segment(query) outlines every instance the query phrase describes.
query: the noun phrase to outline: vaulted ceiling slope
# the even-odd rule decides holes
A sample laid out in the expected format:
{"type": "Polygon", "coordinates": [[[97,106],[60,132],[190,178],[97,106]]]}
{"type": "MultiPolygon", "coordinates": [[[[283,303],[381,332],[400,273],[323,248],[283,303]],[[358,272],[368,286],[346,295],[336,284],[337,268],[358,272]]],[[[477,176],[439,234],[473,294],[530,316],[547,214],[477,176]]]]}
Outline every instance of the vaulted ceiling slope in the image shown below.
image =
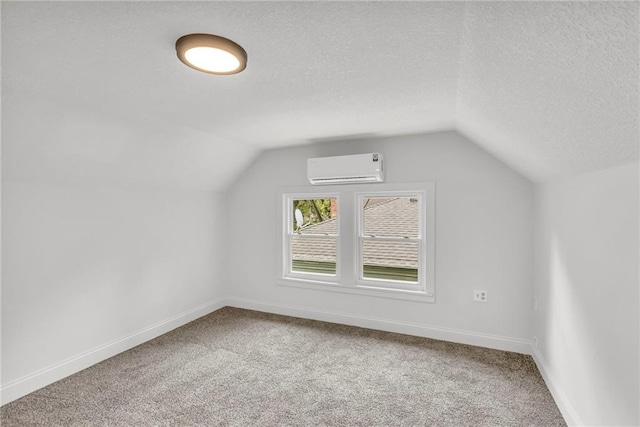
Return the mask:
{"type": "Polygon", "coordinates": [[[456,118],[458,128],[485,148],[535,180],[543,180],[554,176],[596,170],[638,160],[640,138],[639,117],[639,28],[638,2],[617,3],[613,2],[509,2],[469,3],[466,8],[461,50],[456,118]]]}
{"type": "Polygon", "coordinates": [[[639,43],[637,2],[204,2],[2,2],[3,175],[7,178],[136,185],[140,184],[212,189],[224,189],[261,150],[357,135],[388,135],[457,129],[533,180],[609,167],[638,160],[639,43]],[[175,59],[174,42],[179,36],[205,31],[234,39],[249,52],[249,66],[243,73],[232,76],[213,76],[194,72],[175,59]]]}

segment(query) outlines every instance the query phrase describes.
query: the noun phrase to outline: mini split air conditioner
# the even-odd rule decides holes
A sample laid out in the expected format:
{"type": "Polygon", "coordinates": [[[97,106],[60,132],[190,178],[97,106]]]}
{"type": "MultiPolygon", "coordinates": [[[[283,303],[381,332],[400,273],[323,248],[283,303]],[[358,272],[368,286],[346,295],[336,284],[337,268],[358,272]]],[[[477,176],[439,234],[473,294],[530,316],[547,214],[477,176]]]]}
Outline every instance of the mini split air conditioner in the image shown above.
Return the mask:
{"type": "Polygon", "coordinates": [[[308,179],[311,184],[316,185],[362,183],[384,182],[383,157],[381,153],[370,153],[364,154],[340,156],[317,158],[309,158],[307,162],[308,179]]]}

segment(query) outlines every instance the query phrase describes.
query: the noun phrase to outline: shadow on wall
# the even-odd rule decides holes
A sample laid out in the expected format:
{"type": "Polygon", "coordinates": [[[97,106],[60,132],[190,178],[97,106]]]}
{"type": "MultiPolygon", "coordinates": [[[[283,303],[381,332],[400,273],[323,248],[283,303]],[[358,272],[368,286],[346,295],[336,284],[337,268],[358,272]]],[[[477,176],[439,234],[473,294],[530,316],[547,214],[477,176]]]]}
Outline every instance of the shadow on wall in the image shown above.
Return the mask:
{"type": "Polygon", "coordinates": [[[631,264],[632,260],[617,259],[613,254],[614,263],[608,263],[602,253],[613,251],[599,235],[592,236],[574,233],[579,229],[563,218],[563,235],[552,229],[546,237],[549,249],[545,275],[542,282],[547,288],[537,292],[547,297],[539,302],[546,305],[539,308],[545,310],[539,330],[540,348],[545,361],[583,422],[588,424],[617,425],[627,425],[638,417],[638,391],[638,337],[634,337],[634,314],[637,310],[637,294],[635,299],[627,297],[632,291],[626,288],[628,280],[619,279],[607,273],[613,268],[618,269],[631,264]]]}

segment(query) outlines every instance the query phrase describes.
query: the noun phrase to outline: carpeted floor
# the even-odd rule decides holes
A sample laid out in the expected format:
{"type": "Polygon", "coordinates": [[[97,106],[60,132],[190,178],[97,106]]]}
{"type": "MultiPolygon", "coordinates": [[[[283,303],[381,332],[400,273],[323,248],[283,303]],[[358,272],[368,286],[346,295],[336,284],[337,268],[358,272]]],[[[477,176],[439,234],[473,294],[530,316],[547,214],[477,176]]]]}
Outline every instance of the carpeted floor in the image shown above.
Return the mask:
{"type": "Polygon", "coordinates": [[[225,308],[6,405],[0,409],[2,426],[165,426],[219,425],[228,426],[565,426],[564,421],[530,356],[427,339],[231,308],[225,308]]]}

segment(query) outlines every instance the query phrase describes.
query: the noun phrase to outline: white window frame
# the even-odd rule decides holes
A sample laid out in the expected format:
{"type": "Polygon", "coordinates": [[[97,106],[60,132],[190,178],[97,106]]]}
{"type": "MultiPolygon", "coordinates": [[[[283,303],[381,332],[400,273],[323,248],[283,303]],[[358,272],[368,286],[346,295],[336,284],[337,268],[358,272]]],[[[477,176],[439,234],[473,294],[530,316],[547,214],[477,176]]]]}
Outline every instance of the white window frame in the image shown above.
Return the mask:
{"type": "Polygon", "coordinates": [[[288,187],[277,188],[278,242],[278,267],[276,281],[277,285],[307,289],[432,303],[435,302],[435,182],[429,182],[398,184],[360,184],[288,187]],[[383,195],[419,195],[421,206],[421,232],[422,245],[420,249],[419,284],[408,284],[404,282],[361,278],[359,244],[361,219],[359,218],[360,196],[383,195]],[[317,273],[292,272],[290,256],[290,236],[293,232],[293,213],[290,207],[295,199],[321,199],[323,198],[336,198],[338,205],[338,225],[336,271],[335,276],[317,273]]]}
{"type": "Polygon", "coordinates": [[[319,283],[339,283],[341,278],[340,271],[340,223],[340,196],[336,193],[288,193],[283,195],[283,208],[284,230],[284,241],[285,245],[282,249],[283,270],[283,277],[291,279],[306,280],[319,283]],[[338,207],[337,228],[337,235],[313,234],[300,234],[293,232],[294,214],[291,208],[294,200],[326,199],[328,198],[336,198],[338,207]],[[300,272],[292,270],[292,241],[294,237],[305,238],[336,239],[336,274],[331,274],[304,272],[300,272]]]}
{"type": "Polygon", "coordinates": [[[357,202],[357,220],[358,240],[356,244],[358,273],[356,282],[358,286],[394,290],[411,291],[421,293],[426,293],[426,253],[427,253],[425,236],[426,232],[425,228],[426,224],[425,218],[427,194],[425,190],[419,191],[385,191],[363,192],[356,194],[357,202]],[[404,197],[402,198],[414,197],[418,199],[419,212],[418,223],[418,236],[414,238],[409,238],[385,236],[366,236],[364,233],[365,220],[364,215],[364,200],[370,198],[392,198],[394,197],[404,197]],[[381,241],[400,242],[404,243],[413,242],[417,244],[418,248],[418,278],[417,282],[409,282],[386,279],[364,278],[364,272],[363,245],[365,241],[381,241]]]}

